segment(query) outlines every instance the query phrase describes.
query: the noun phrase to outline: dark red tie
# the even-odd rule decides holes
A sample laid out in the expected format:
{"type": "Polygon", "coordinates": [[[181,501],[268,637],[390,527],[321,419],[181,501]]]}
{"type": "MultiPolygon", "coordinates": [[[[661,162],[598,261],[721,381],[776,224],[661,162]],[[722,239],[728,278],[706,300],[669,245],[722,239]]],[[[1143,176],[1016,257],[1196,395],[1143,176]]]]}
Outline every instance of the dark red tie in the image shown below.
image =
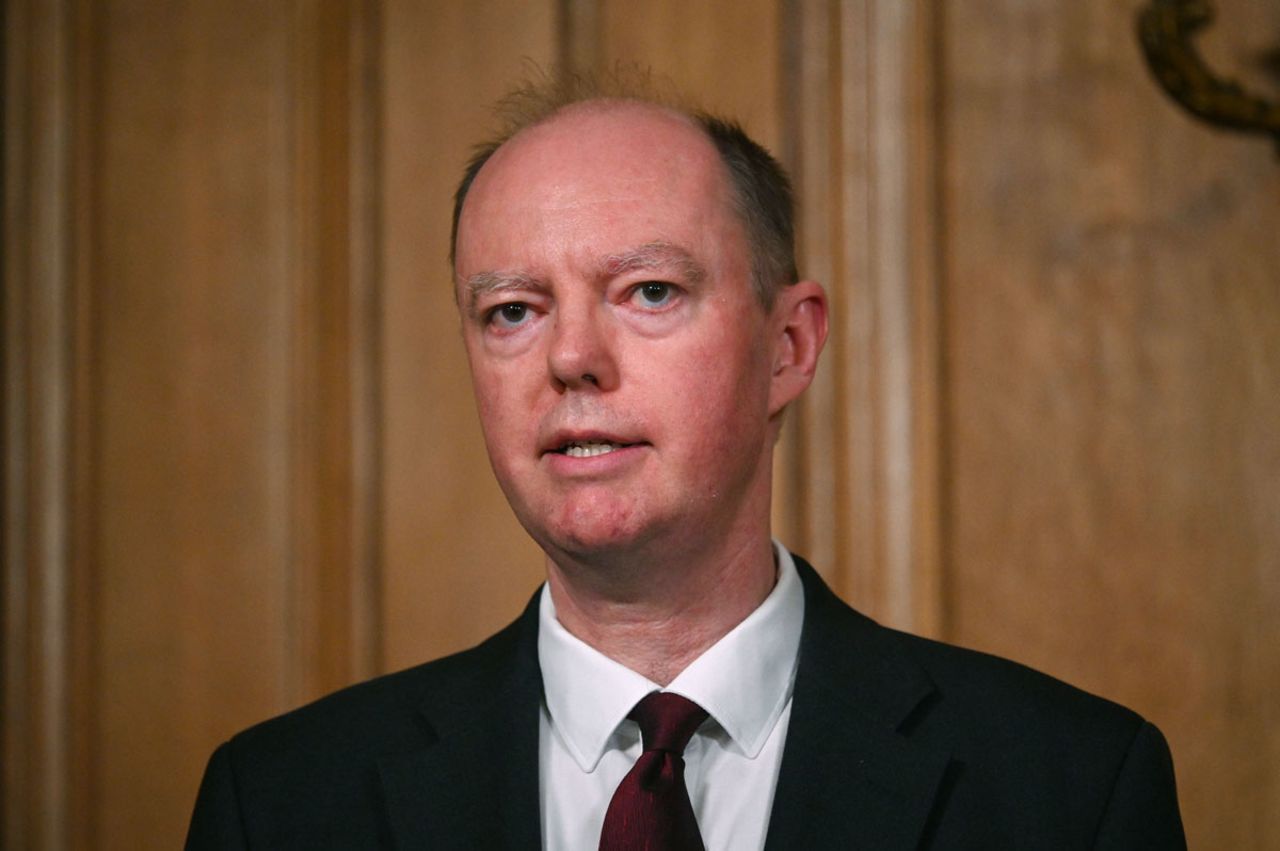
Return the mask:
{"type": "Polygon", "coordinates": [[[640,726],[644,751],[618,787],[606,812],[600,842],[600,851],[703,851],[704,847],[685,782],[683,752],[693,734],[709,713],[696,704],[676,694],[655,692],[648,695],[635,706],[628,716],[640,726]]]}

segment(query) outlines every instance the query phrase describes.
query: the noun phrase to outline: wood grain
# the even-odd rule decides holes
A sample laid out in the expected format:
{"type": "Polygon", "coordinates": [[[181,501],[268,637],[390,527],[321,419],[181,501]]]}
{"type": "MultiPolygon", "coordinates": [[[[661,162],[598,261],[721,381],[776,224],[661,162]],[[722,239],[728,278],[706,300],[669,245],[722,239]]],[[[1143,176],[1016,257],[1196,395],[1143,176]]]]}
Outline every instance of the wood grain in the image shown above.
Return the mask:
{"type": "Polygon", "coordinates": [[[303,702],[374,674],[378,665],[377,480],[378,400],[376,394],[380,315],[377,310],[376,111],[376,12],[368,3],[328,2],[297,5],[292,22],[291,103],[293,112],[290,301],[289,450],[292,481],[291,560],[292,566],[290,691],[293,702],[303,702]]]}
{"type": "Polygon", "coordinates": [[[797,545],[814,560],[841,594],[864,610],[892,625],[932,634],[940,631],[939,464],[937,357],[936,179],[935,175],[933,21],[928,3],[811,2],[801,4],[795,37],[790,145],[800,198],[802,273],[826,284],[831,302],[831,333],[826,360],[796,414],[791,444],[782,455],[798,494],[793,530],[797,545]]]}
{"type": "Polygon", "coordinates": [[[5,839],[15,847],[172,847],[180,842],[201,767],[211,747],[238,728],[373,672],[370,458],[373,454],[368,203],[369,182],[359,40],[368,33],[357,5],[301,3],[292,15],[256,4],[173,8],[169,4],[85,3],[15,5],[7,61],[6,136],[6,252],[6,431],[6,488],[5,839]]]}
{"type": "MultiPolygon", "coordinates": [[[[1151,82],[1131,38],[1134,3],[1021,3],[948,5],[946,32],[946,349],[949,535],[947,540],[948,638],[1021,659],[1134,707],[1162,726],[1171,740],[1191,847],[1265,848],[1280,834],[1280,709],[1280,409],[1280,169],[1268,145],[1211,131],[1183,116],[1151,82]]],[[[1255,3],[1222,14],[1246,17],[1252,30],[1280,31],[1276,12],[1255,3]]]]}
{"type": "Polygon", "coordinates": [[[184,803],[192,799],[208,746],[248,723],[291,706],[290,555],[290,303],[287,282],[293,271],[290,241],[291,134],[288,17],[259,3],[177,6],[165,3],[118,3],[98,9],[100,125],[93,128],[96,159],[94,246],[96,476],[94,495],[95,760],[92,764],[94,847],[172,846],[185,831],[184,803]]]}
{"type": "Polygon", "coordinates": [[[599,0],[600,62],[607,66],[618,62],[643,64],[673,81],[680,90],[693,94],[708,108],[735,118],[765,146],[777,152],[781,137],[780,111],[782,94],[782,53],[781,6],[773,0],[744,0],[732,3],[692,3],[670,0],[636,3],[623,0],[599,0]]]}
{"type": "Polygon", "coordinates": [[[76,176],[77,154],[73,133],[77,107],[76,30],[71,3],[12,4],[6,10],[5,50],[4,277],[4,484],[3,669],[3,845],[65,847],[82,796],[71,771],[81,737],[69,735],[79,703],[71,673],[80,630],[75,618],[78,538],[84,527],[78,501],[82,494],[77,439],[79,324],[84,303],[77,285],[77,247],[70,224],[78,220],[72,189],[76,176]]]}

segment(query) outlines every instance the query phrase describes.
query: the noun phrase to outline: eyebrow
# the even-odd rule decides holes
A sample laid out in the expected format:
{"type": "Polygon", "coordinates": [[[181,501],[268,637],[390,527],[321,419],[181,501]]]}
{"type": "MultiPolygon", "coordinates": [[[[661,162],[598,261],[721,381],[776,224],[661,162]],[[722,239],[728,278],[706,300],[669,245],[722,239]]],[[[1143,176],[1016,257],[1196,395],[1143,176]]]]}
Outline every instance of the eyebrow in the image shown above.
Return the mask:
{"type": "MultiPolygon", "coordinates": [[[[706,271],[688,251],[672,243],[660,240],[647,243],[636,248],[606,256],[601,266],[604,277],[614,277],[634,272],[676,269],[687,282],[697,284],[706,278],[706,271]]],[[[546,288],[545,282],[538,277],[518,272],[485,271],[468,276],[461,284],[461,289],[466,295],[466,307],[471,310],[479,298],[495,293],[546,288]]]]}
{"type": "Polygon", "coordinates": [[[677,245],[664,241],[654,241],[618,254],[610,255],[605,258],[604,269],[608,278],[637,271],[646,271],[676,268],[689,283],[698,283],[706,277],[706,271],[692,256],[689,252],[677,245]]]}
{"type": "Polygon", "coordinates": [[[470,309],[481,296],[509,290],[527,290],[541,287],[542,283],[538,278],[522,273],[486,271],[471,275],[463,281],[461,289],[466,293],[467,299],[466,306],[470,309]]]}

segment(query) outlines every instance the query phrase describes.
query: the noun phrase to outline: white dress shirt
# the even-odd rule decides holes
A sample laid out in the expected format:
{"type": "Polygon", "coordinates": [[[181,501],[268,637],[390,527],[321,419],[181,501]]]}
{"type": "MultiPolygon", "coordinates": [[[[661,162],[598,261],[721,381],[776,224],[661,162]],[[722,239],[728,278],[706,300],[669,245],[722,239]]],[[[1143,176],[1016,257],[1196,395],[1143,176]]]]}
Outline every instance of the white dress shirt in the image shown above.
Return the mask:
{"type": "MultiPolygon", "coordinates": [[[[665,689],[694,701],[710,713],[685,750],[686,782],[707,851],[763,848],[788,724],[804,609],[803,590],[789,551],[774,541],[778,577],[774,588],[760,606],[677,676],[665,689]]],[[[544,585],[540,601],[538,651],[545,693],[540,726],[540,790],[543,847],[552,851],[597,850],[606,809],[617,787],[642,752],[638,726],[625,717],[644,695],[664,688],[609,658],[570,634],[557,620],[551,595],[544,585]]]]}

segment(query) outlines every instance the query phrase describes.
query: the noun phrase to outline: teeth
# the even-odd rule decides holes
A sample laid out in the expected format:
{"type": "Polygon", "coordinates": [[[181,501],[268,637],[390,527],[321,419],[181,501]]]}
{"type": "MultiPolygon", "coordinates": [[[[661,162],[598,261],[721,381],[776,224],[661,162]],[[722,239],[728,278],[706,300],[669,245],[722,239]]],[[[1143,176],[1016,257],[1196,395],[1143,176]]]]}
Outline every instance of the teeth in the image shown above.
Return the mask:
{"type": "Polygon", "coordinates": [[[616,444],[605,442],[588,442],[584,443],[570,443],[563,452],[570,457],[581,458],[593,457],[610,453],[620,447],[616,444]]]}

